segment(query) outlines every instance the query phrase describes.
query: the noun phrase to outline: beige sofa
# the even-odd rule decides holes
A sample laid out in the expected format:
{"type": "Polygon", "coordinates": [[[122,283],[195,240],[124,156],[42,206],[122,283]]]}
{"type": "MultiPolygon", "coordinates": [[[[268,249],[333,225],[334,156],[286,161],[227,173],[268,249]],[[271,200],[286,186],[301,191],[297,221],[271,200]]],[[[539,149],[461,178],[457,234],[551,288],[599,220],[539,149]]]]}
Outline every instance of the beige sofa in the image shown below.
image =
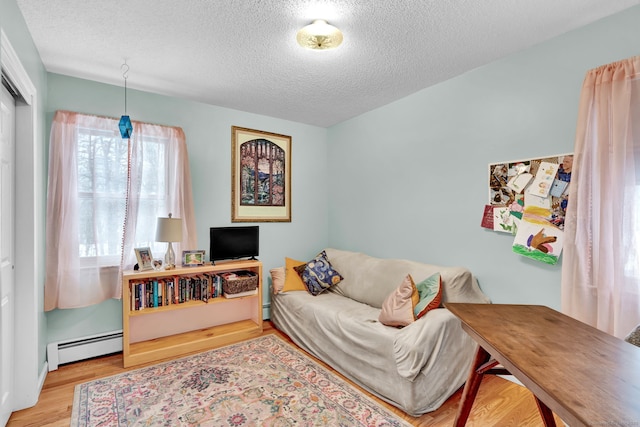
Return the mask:
{"type": "Polygon", "coordinates": [[[489,303],[472,274],[465,268],[430,265],[412,261],[374,258],[365,254],[329,248],[325,250],[330,263],[345,279],[316,297],[304,291],[295,291],[273,294],[271,300],[271,320],[276,328],[284,332],[297,344],[375,395],[414,416],[435,410],[465,383],[477,345],[462,329],[459,320],[446,309],[441,307],[430,311],[423,317],[403,328],[385,326],[378,321],[383,301],[396,289],[408,273],[418,282],[439,271],[442,278],[442,302],[462,302],[489,303]]]}

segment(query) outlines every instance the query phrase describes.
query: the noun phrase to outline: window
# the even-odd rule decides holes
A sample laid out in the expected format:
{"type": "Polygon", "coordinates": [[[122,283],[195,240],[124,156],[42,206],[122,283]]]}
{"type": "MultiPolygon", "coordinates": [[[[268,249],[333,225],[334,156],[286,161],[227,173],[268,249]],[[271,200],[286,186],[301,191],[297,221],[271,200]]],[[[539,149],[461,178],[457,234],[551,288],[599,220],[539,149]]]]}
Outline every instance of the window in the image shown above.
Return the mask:
{"type": "Polygon", "coordinates": [[[132,268],[135,261],[134,247],[150,247],[156,258],[161,258],[167,244],[155,242],[156,219],[172,213],[173,217],[183,219],[183,241],[176,244],[176,251],[197,249],[190,174],[184,132],[179,128],[133,122],[134,130],[131,140],[121,140],[116,119],[63,111],[56,111],[51,129],[49,155],[49,171],[46,228],[47,243],[45,293],[45,310],[82,307],[121,296],[121,270],[132,268]]]}
{"type": "MultiPolygon", "coordinates": [[[[79,213],[78,230],[78,254],[80,258],[99,258],[101,265],[119,265],[122,252],[122,239],[125,217],[128,163],[128,142],[112,132],[88,128],[79,128],[77,140],[78,206],[79,213]]],[[[159,216],[166,216],[167,187],[166,164],[167,138],[146,137],[141,135],[143,155],[145,164],[141,181],[139,210],[144,218],[155,218],[159,216]]],[[[134,243],[137,247],[147,246],[158,251],[162,248],[150,239],[155,233],[155,221],[147,221],[138,225],[137,234],[140,240],[134,243]]]]}
{"type": "Polygon", "coordinates": [[[640,210],[640,195],[638,185],[640,142],[639,123],[640,109],[640,56],[627,59],[588,70],[584,80],[579,104],[571,194],[565,224],[562,276],[562,310],[575,318],[620,338],[624,337],[640,323],[640,234],[639,230],[640,210]]]}

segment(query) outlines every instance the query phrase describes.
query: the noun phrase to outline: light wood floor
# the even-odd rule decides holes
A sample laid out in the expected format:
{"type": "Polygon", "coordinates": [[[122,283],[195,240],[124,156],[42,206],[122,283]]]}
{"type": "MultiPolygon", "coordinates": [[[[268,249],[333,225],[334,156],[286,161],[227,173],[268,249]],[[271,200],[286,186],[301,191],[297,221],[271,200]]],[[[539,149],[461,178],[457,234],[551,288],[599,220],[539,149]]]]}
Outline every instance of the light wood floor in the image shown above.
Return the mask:
{"type": "MultiPolygon", "coordinates": [[[[35,407],[15,412],[10,417],[7,427],[29,426],[38,427],[69,427],[75,385],[99,378],[117,374],[144,366],[126,369],[122,367],[122,354],[115,354],[61,366],[58,370],[48,373],[38,402],[35,407]]],[[[525,388],[495,376],[486,376],[483,381],[473,407],[467,426],[472,427],[502,426],[533,427],[543,426],[532,394],[525,388]]],[[[460,390],[453,395],[437,410],[417,418],[409,416],[398,409],[381,401],[373,396],[369,395],[402,418],[417,426],[452,426],[455,418],[462,391],[460,390]]],[[[264,322],[264,334],[277,334],[289,341],[288,337],[272,327],[271,322],[264,322]]],[[[560,419],[555,417],[559,426],[563,425],[560,419]]],[[[323,365],[334,372],[330,367],[319,361],[323,365]]]]}

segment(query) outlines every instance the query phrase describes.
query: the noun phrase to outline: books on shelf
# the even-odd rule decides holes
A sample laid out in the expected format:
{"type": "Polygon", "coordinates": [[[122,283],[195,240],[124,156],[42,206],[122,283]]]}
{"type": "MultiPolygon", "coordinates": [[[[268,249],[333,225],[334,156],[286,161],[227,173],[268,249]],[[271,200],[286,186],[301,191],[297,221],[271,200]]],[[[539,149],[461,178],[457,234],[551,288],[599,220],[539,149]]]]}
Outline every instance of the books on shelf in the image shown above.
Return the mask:
{"type": "Polygon", "coordinates": [[[219,275],[211,273],[204,273],[200,274],[172,276],[165,277],[135,280],[130,281],[131,311],[135,311],[183,303],[197,300],[205,302],[212,298],[216,298],[222,296],[222,281],[219,275]]]}

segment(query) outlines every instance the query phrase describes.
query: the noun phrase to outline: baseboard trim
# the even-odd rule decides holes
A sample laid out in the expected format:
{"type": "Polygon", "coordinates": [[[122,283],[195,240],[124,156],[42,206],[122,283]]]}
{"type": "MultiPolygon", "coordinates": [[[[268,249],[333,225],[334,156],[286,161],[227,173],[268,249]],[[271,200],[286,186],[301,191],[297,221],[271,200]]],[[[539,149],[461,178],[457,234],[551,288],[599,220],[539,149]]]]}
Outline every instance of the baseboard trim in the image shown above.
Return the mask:
{"type": "MultiPolygon", "coordinates": [[[[48,364],[46,360],[43,364],[38,376],[38,380],[36,386],[34,390],[28,392],[28,396],[24,396],[24,399],[20,401],[17,405],[13,407],[12,412],[22,410],[33,407],[37,404],[40,394],[41,394],[48,371],[48,364]]],[[[18,403],[14,399],[14,404],[18,403]]]]}
{"type": "Polygon", "coordinates": [[[49,343],[47,346],[47,358],[49,371],[57,370],[59,365],[122,351],[122,330],[113,331],[64,341],[49,343]]]}
{"type": "Polygon", "coordinates": [[[48,363],[49,362],[45,361],[44,362],[41,369],[38,381],[37,394],[36,402],[34,402],[34,406],[36,404],[41,393],[48,373],[48,363]]]}

